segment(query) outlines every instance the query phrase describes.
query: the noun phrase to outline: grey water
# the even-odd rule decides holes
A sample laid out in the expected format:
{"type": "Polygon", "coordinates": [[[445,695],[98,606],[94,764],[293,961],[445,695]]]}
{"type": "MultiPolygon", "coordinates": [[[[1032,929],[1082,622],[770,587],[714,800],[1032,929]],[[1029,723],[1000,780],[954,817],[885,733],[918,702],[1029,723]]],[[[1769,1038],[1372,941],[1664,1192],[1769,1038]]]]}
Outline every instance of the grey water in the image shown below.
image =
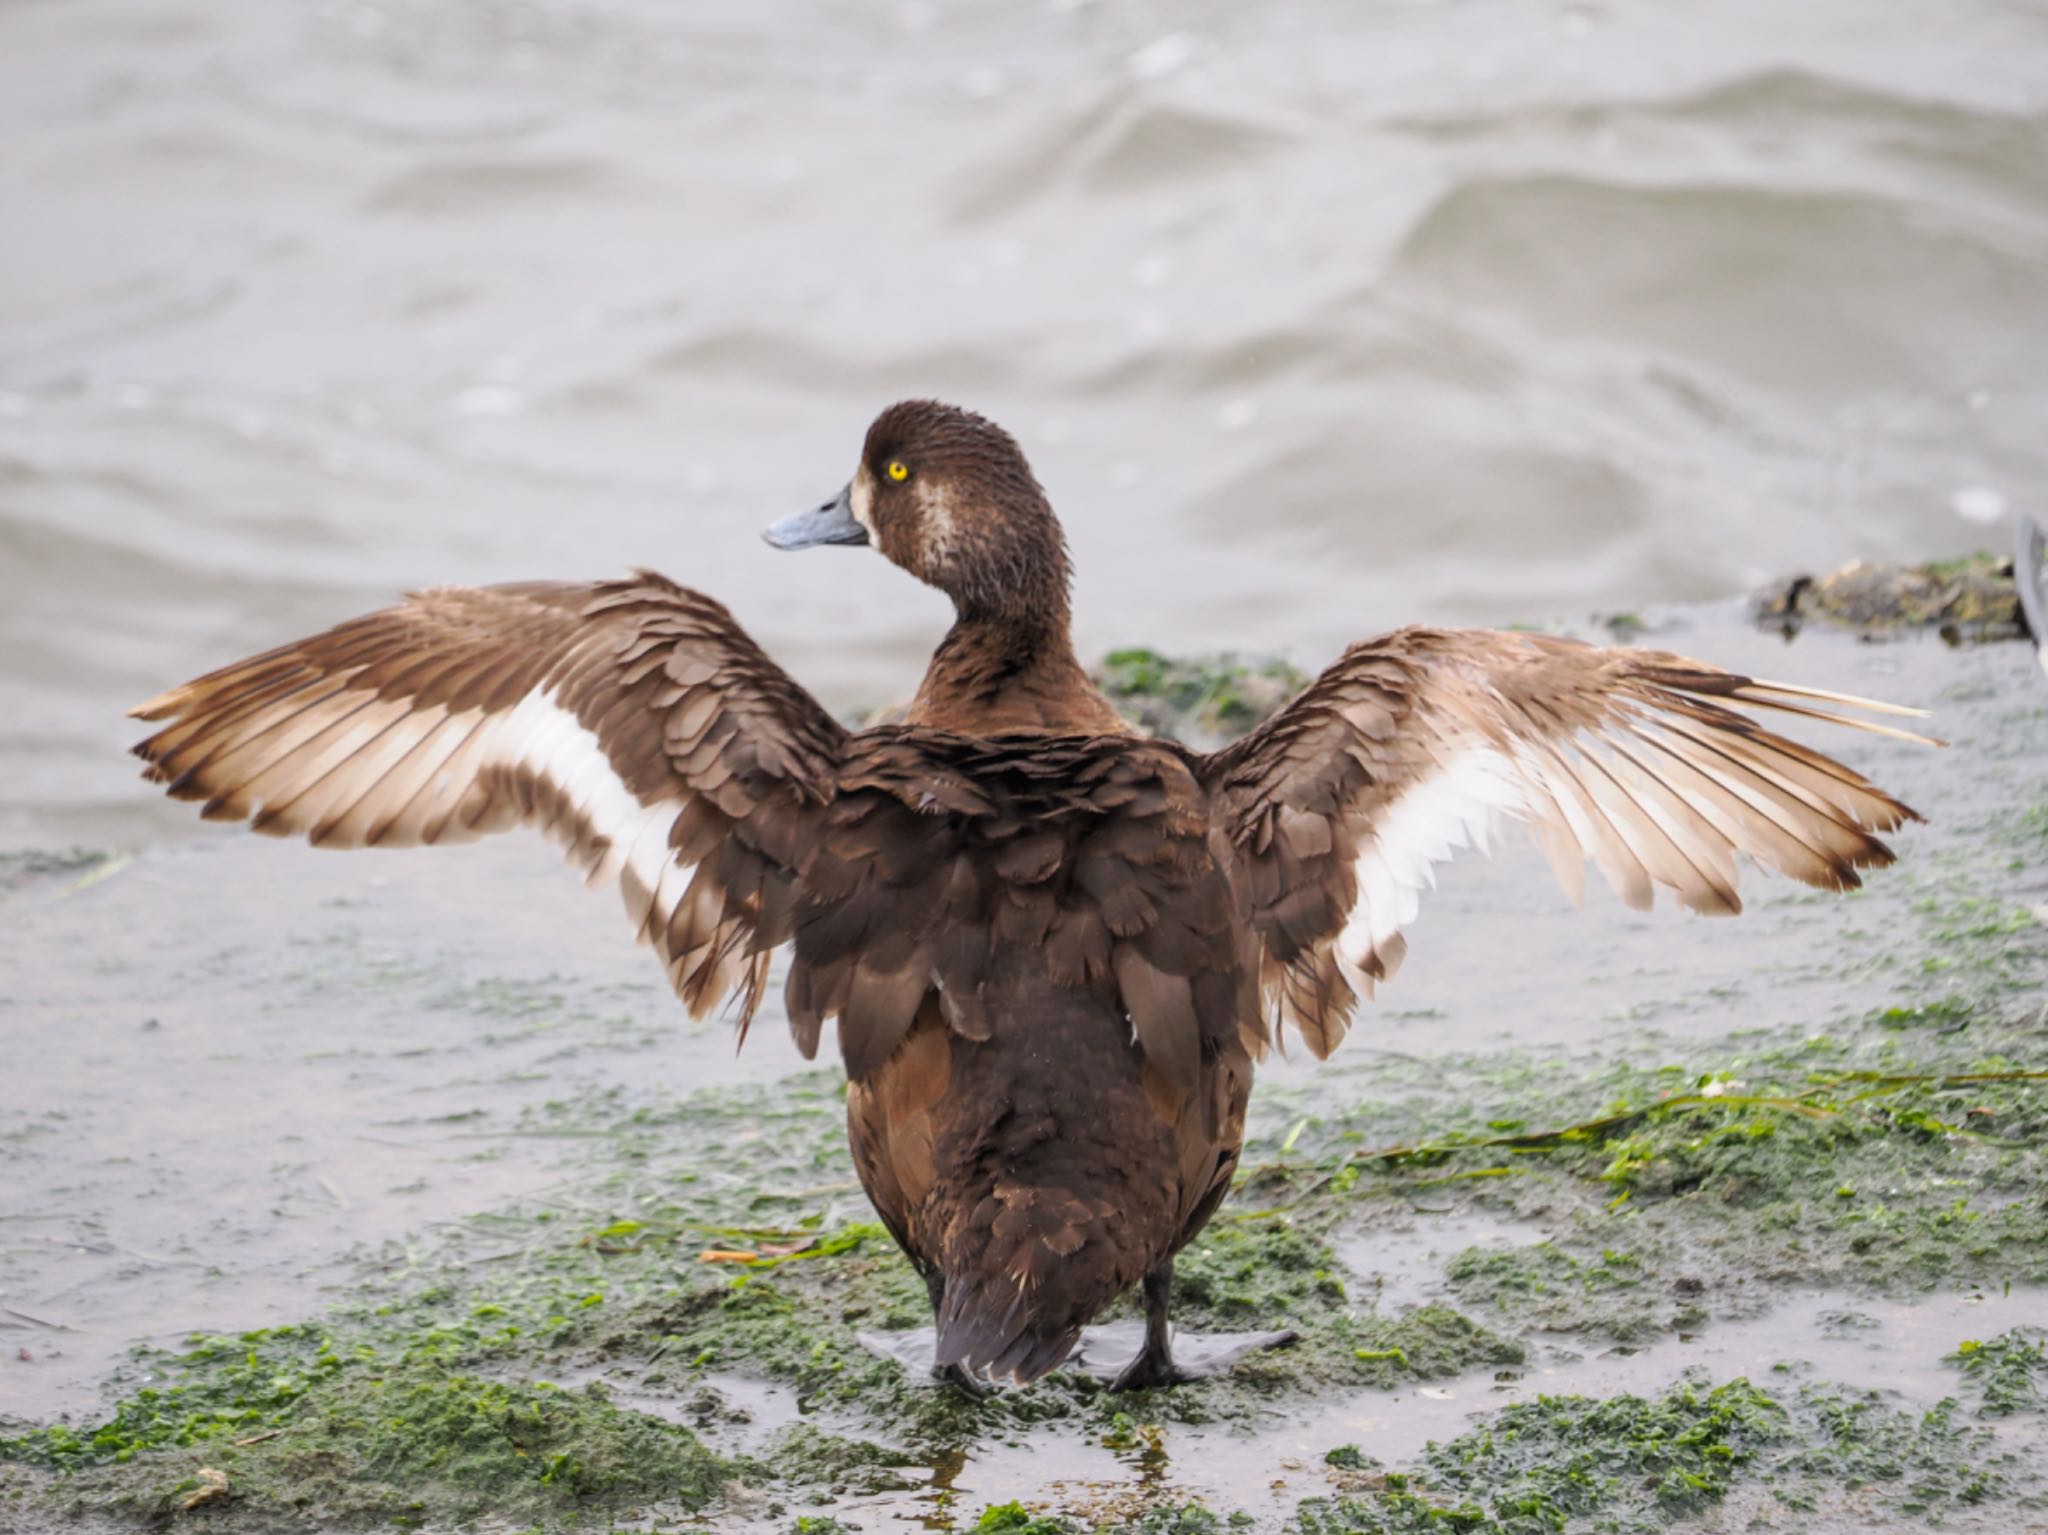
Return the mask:
{"type": "Polygon", "coordinates": [[[2048,8],[2028,0],[1723,0],[1280,0],[1259,7],[1136,0],[848,5],[628,0],[10,0],[0,24],[0,847],[124,844],[189,834],[185,812],[134,792],[121,709],[178,679],[429,584],[657,569],[713,592],[835,709],[901,697],[944,623],[943,602],[872,559],[767,552],[755,530],[843,483],[868,418],[893,397],[934,393],[986,411],[1018,432],[1072,531],[1081,645],[1279,651],[1312,668],[1351,640],[1410,619],[1501,623],[1725,596],[1798,569],[2005,547],[2008,510],[2041,505],[2048,430],[2048,8]]]}

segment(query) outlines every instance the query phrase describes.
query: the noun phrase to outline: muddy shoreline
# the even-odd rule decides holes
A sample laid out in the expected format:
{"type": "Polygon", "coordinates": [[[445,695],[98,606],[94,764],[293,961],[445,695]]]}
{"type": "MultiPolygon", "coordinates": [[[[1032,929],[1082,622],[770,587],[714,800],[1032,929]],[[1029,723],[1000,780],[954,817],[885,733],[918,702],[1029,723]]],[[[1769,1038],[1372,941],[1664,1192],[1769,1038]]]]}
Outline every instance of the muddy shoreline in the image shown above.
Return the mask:
{"type": "MultiPolygon", "coordinates": [[[[0,1103],[0,1176],[36,1194],[0,1219],[0,1509],[12,1528],[452,1528],[981,1529],[1316,1530],[2045,1528],[2048,1162],[2048,694],[2024,645],[1865,644],[1813,624],[1789,649],[1733,607],[1630,616],[1642,642],[1934,709],[1951,751],[1828,741],[1929,816],[1896,838],[1901,863],[1846,899],[1756,880],[1737,922],[1630,913],[1602,896],[1572,912],[1530,848],[1452,864],[1400,977],[1329,1067],[1277,1061],[1258,1089],[1244,1184],[1181,1265],[1182,1326],[1297,1328],[1304,1343],[1207,1388],[1117,1399],[1068,1374],[979,1406],[907,1384],[855,1335],[922,1322],[922,1294],[870,1216],[845,1158],[833,1072],[802,1072],[772,1015],[738,1057],[723,1026],[688,1027],[604,903],[581,895],[547,850],[515,839],[449,854],[332,859],[231,835],[125,856],[15,859],[1,916],[18,937],[0,977],[28,1068],[0,1103]]],[[[1123,654],[1130,693],[1170,692],[1199,728],[1227,732],[1253,683],[1123,654]]]]}

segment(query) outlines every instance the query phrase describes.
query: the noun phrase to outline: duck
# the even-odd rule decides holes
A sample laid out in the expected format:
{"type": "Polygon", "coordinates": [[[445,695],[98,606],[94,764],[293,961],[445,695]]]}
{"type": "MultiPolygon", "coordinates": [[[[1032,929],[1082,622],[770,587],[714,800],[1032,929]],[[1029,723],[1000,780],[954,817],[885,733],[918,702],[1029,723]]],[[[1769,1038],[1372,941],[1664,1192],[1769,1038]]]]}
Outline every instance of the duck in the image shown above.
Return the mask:
{"type": "Polygon", "coordinates": [[[1225,1201],[1238,1166],[1255,1067],[1291,1032],[1320,1060],[1397,969],[1437,866],[1513,822],[1529,828],[1575,902],[1589,861],[1630,907],[1647,908],[1659,887],[1699,914],[1735,914],[1742,861],[1826,890],[1847,890],[1895,856],[1882,837],[1919,816],[1852,768],[1760,724],[1761,712],[1942,745],[1880,718],[1922,711],[1746,675],[1656,649],[1596,647],[1540,633],[1411,626],[1354,645],[1262,726],[1214,753],[1136,733],[1092,682],[1071,644],[1072,563],[1059,519],[1015,438],[984,416],[927,399],[883,409],[838,494],[765,530],[773,549],[866,548],[950,598],[955,615],[902,719],[857,730],[839,722],[708,596],[646,569],[617,579],[439,587],[171,688],[130,713],[159,727],[136,747],[147,778],[212,819],[329,849],[453,844],[525,824],[556,840],[592,885],[613,887],[692,1017],[730,1001],[743,1042],[779,960],[789,1031],[807,1059],[835,1024],[852,1161],[879,1218],[927,1285],[934,1323],[922,1367],[971,1391],[1035,1381],[1071,1358],[1093,1318],[1130,1290],[1141,1295],[1143,1341],[1112,1378],[1122,1390],[1184,1385],[1293,1334],[1256,1334],[1214,1347],[1169,1325],[1174,1259],[1225,1201]]]}

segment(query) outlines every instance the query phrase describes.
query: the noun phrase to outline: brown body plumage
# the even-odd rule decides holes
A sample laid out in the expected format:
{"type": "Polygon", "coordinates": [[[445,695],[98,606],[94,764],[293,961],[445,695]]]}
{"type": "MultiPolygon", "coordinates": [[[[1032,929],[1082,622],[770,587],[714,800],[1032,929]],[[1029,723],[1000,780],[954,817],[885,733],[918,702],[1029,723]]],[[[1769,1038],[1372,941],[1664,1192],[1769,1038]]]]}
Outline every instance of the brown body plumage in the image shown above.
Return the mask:
{"type": "Polygon", "coordinates": [[[1892,856],[1877,836],[1913,814],[1844,766],[1765,730],[1729,702],[1874,727],[1823,705],[1910,712],[1742,677],[1680,657],[1487,631],[1407,629],[1352,649],[1291,706],[1238,744],[1208,757],[1132,734],[1084,675],[1068,644],[1068,562],[1058,524],[1015,444],[990,422],[918,401],[882,414],[841,496],[769,531],[775,544],[866,543],[953,597],[957,613],[904,724],[849,734],[755,646],[717,602],[647,573],[616,582],[438,590],[174,689],[135,712],[171,722],[139,747],[153,777],[215,817],[342,847],[458,841],[524,821],[556,836],[596,882],[613,882],[693,1014],[736,994],[743,1028],[762,996],[773,951],[789,944],[788,1018],[806,1056],[836,1018],[855,1165],[881,1216],[932,1288],[939,1366],[959,1378],[1033,1379],[1066,1358],[1085,1323],[1119,1293],[1145,1280],[1148,1339],[1125,1384],[1180,1380],[1164,1320],[1171,1261],[1228,1192],[1255,1061],[1288,1023],[1322,1056],[1339,1042],[1359,997],[1393,974],[1430,867],[1505,818],[1529,822],[1574,896],[1586,856],[1632,905],[1664,884],[1696,911],[1734,912],[1737,853],[1815,885],[1843,889],[1892,856]]]}

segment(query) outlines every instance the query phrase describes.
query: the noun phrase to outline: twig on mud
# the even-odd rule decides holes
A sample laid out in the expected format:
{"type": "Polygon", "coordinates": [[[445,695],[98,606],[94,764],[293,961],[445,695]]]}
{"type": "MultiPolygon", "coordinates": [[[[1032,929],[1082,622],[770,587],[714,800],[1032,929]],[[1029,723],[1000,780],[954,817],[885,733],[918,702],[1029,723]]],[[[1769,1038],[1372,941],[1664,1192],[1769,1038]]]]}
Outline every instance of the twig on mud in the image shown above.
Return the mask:
{"type": "Polygon", "coordinates": [[[151,1254],[105,1242],[31,1235],[25,1240],[34,1243],[64,1247],[97,1255],[127,1257],[154,1267],[203,1267],[201,1260],[168,1257],[151,1254]]]}
{"type": "Polygon", "coordinates": [[[276,1437],[282,1434],[285,1430],[281,1428],[272,1428],[251,1436],[231,1441],[234,1447],[249,1447],[276,1437]]]}
{"type": "Polygon", "coordinates": [[[23,1322],[49,1330],[63,1332],[77,1332],[79,1329],[66,1324],[50,1321],[19,1310],[10,1306],[0,1306],[0,1311],[23,1322]]]}
{"type": "Polygon", "coordinates": [[[134,862],[134,854],[121,854],[104,860],[60,891],[58,898],[63,901],[126,870],[134,862]]]}

